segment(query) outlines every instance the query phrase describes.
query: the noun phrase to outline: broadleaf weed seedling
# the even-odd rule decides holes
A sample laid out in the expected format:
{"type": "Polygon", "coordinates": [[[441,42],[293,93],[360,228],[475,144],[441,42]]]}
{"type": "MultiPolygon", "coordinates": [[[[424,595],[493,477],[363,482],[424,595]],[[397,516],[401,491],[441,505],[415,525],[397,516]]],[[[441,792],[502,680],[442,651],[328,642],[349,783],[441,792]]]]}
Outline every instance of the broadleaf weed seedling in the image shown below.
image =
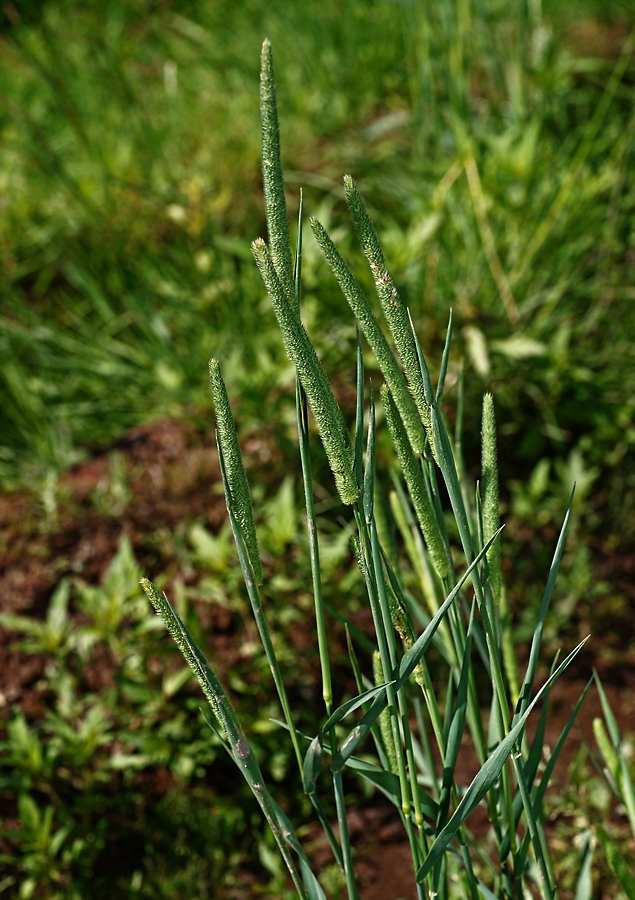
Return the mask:
{"type": "MultiPolygon", "coordinates": [[[[353,441],[316,351],[300,319],[302,200],[295,268],[292,259],[281,163],[271,44],[265,40],[262,53],[261,92],[263,167],[269,241],[255,240],[252,250],[281,329],[285,347],[296,368],[297,423],[305,493],[318,644],[325,709],[322,727],[311,739],[298,732],[259,591],[263,580],[249,490],[220,366],[215,359],[209,365],[217,419],[217,441],[227,509],[252,609],[275,684],[302,781],[341,870],[349,900],[358,898],[353,849],[348,831],[343,776],[345,768],[384,793],[395,806],[409,841],[418,897],[497,897],[514,900],[537,890],[547,899],[559,896],[540,808],[555,761],[581,704],[576,705],[544,772],[539,772],[547,706],[532,742],[526,734],[527,719],[584,644],[584,640],[553,668],[545,684],[534,695],[534,682],[543,629],[563,550],[571,506],[561,530],[534,633],[527,672],[519,678],[502,580],[494,403],[489,393],[482,401],[482,477],[475,499],[469,496],[461,450],[460,424],[451,441],[441,408],[452,332],[451,318],[436,388],[411,320],[388,272],[377,234],[353,178],[344,177],[347,202],[403,372],[370,305],[323,226],[312,219],[311,228],[386,378],[380,394],[408,497],[396,474],[389,502],[379,509],[374,391],[371,383],[367,406],[361,343],[358,332],[356,421],[353,441]],[[356,529],[353,548],[364,580],[375,633],[371,668],[366,679],[349,632],[349,653],[360,693],[344,702],[332,680],[309,447],[308,408],[313,412],[342,503],[352,508],[356,529]],[[380,539],[385,515],[391,515],[415,570],[422,574],[423,602],[411,593],[380,539]],[[443,708],[427,669],[426,652],[434,640],[448,666],[448,692],[443,708]],[[496,850],[491,858],[468,830],[468,819],[479,804],[485,803],[496,850]],[[469,785],[460,784],[455,768],[467,728],[481,767],[469,785]],[[441,502],[441,482],[445,485],[465,564],[459,573],[441,502]],[[320,793],[328,772],[334,797],[338,837],[326,814],[320,793]],[[476,684],[478,667],[483,667],[493,688],[489,699],[476,684]],[[363,714],[351,729],[342,731],[344,721],[359,708],[363,714]],[[373,757],[356,755],[367,739],[375,745],[373,757]]],[[[169,602],[147,579],[141,580],[145,591],[196,675],[216,717],[208,722],[245,778],[265,815],[300,898],[325,897],[293,826],[268,789],[247,737],[213,670],[169,602]]],[[[345,601],[338,613],[346,620],[345,601]]]]}

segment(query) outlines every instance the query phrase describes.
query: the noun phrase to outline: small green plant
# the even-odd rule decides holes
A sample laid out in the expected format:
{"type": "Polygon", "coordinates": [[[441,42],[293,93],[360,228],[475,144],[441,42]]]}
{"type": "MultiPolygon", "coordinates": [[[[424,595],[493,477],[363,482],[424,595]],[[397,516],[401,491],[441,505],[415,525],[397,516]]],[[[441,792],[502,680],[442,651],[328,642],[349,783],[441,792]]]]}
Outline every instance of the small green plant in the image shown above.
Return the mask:
{"type": "MultiPolygon", "coordinates": [[[[517,668],[502,579],[495,419],[493,397],[485,395],[482,418],[482,476],[474,494],[469,487],[461,454],[461,425],[451,440],[441,408],[452,336],[451,315],[436,386],[406,308],[388,271],[376,233],[353,179],[345,177],[346,199],[402,368],[398,363],[370,305],[322,224],[312,219],[311,227],[377,360],[386,382],[381,391],[384,414],[402,472],[381,488],[377,470],[375,393],[365,383],[361,336],[357,341],[357,402],[353,439],[322,365],[301,320],[302,199],[294,263],[291,249],[281,162],[271,44],[262,47],[261,84],[263,167],[269,241],[255,240],[252,249],[277,318],[287,353],[295,366],[298,437],[303,474],[324,712],[320,729],[310,737],[300,732],[289,700],[261,592],[263,578],[250,495],[220,365],[212,359],[210,373],[217,420],[217,442],[227,509],[251,606],[274,681],[286,729],[306,793],[324,829],[351,900],[358,898],[353,849],[348,833],[343,773],[352,773],[390,798],[409,838],[418,897],[521,898],[525,889],[553,898],[559,895],[542,821],[542,803],[555,762],[590,685],[577,703],[544,770],[540,770],[549,690],[585,642],[555,663],[545,684],[534,694],[538,654],[565,540],[571,505],[564,519],[533,634],[528,666],[522,678],[517,668]],[[374,628],[372,665],[358,658],[362,648],[349,639],[350,660],[359,693],[344,698],[332,680],[328,622],[323,597],[310,451],[310,406],[342,503],[351,508],[355,527],[351,545],[364,582],[374,628]],[[492,856],[469,834],[469,816],[481,803],[486,806],[496,851],[492,856]],[[457,759],[467,728],[481,765],[470,785],[456,778],[457,759]],[[445,701],[433,686],[426,655],[433,644],[448,669],[445,701]],[[331,825],[321,796],[326,779],[333,793],[339,837],[331,825]],[[534,740],[526,735],[527,718],[544,700],[534,740]],[[415,591],[405,572],[408,563],[420,579],[415,591]],[[401,537],[402,549],[388,537],[391,532],[401,537]],[[352,727],[345,721],[361,712],[352,727]],[[445,491],[451,509],[442,508],[445,491]]],[[[243,775],[266,817],[299,896],[317,900],[325,895],[293,825],[268,788],[248,737],[216,674],[170,601],[145,578],[143,587],[197,678],[215,715],[208,724],[243,775]]],[[[337,614],[346,621],[346,596],[337,614]]]]}

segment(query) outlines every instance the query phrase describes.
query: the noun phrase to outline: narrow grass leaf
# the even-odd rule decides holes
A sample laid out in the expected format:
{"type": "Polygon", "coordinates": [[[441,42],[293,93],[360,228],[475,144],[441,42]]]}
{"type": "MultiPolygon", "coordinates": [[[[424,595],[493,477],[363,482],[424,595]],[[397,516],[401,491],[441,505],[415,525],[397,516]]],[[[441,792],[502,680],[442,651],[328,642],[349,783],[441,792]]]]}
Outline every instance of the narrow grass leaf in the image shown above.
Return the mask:
{"type": "Polygon", "coordinates": [[[604,723],[600,718],[593,719],[593,731],[595,739],[607,769],[618,791],[619,790],[620,776],[620,761],[618,756],[614,749],[609,737],[606,731],[604,723]]]}
{"type": "MultiPolygon", "coordinates": [[[[354,757],[350,757],[347,764],[350,769],[360,774],[382,790],[398,808],[401,808],[401,790],[398,776],[365,760],[354,757]]],[[[438,806],[423,789],[419,788],[420,803],[424,814],[432,820],[435,820],[438,814],[438,806]]]]}
{"type": "MultiPolygon", "coordinates": [[[[400,690],[405,684],[423,656],[434,636],[444,616],[460,591],[465,581],[471,574],[473,569],[480,561],[487,549],[487,545],[463,574],[456,585],[446,598],[424,631],[410,649],[404,654],[395,673],[396,680],[395,691],[400,690]]],[[[343,742],[333,760],[332,771],[339,771],[346,764],[347,760],[355,751],[387,704],[387,698],[385,694],[375,698],[372,706],[343,742]]]]}
{"type": "Polygon", "coordinates": [[[467,710],[469,677],[471,666],[472,631],[474,619],[474,604],[473,602],[470,617],[454,711],[451,717],[446,743],[441,794],[439,800],[439,814],[437,822],[437,832],[447,823],[452,788],[454,784],[454,774],[462,740],[467,710]]]}
{"type": "Polygon", "coordinates": [[[299,857],[300,863],[300,868],[307,895],[308,900],[327,900],[323,890],[311,868],[306,856],[303,852],[299,857]]]}
{"type": "Polygon", "coordinates": [[[323,755],[323,750],[321,736],[320,734],[313,739],[305,756],[303,771],[303,785],[305,793],[309,795],[314,794],[316,787],[316,780],[322,765],[323,755]]]}
{"type": "Polygon", "coordinates": [[[458,594],[468,577],[472,575],[474,569],[479,563],[489,547],[489,542],[479,553],[460,577],[458,581],[424,631],[413,645],[404,655],[398,668],[398,677],[396,685],[396,690],[400,689],[412,672],[428,646],[445,613],[449,608],[454,599],[458,594]]]}
{"type": "MultiPolygon", "coordinates": [[[[532,789],[532,802],[537,815],[539,814],[549,782],[561,751],[575,721],[592,683],[592,677],[587,684],[568,719],[554,747],[538,785],[532,789]]],[[[521,871],[524,867],[525,857],[529,849],[530,837],[528,832],[524,838],[520,849],[517,855],[517,865],[521,871]]],[[[504,855],[509,851],[509,835],[506,835],[501,850],[504,855]]],[[[549,693],[549,688],[545,693],[545,706],[549,693]]]]}
{"type": "Polygon", "coordinates": [[[450,310],[449,318],[444,348],[437,386],[436,397],[437,404],[441,403],[447,371],[452,337],[452,310],[450,310]]]}
{"type": "Polygon", "coordinates": [[[575,900],[592,900],[593,892],[593,883],[591,867],[592,859],[591,835],[588,829],[583,835],[580,869],[578,880],[576,885],[575,900]]]}
{"type": "Polygon", "coordinates": [[[326,734],[334,728],[347,716],[368,701],[385,692],[387,684],[381,684],[372,688],[344,703],[336,710],[332,714],[321,728],[320,733],[322,735],[326,734]]]}
{"type": "Polygon", "coordinates": [[[506,760],[522,735],[522,730],[528,716],[547,689],[568,665],[586,643],[586,638],[565,659],[538,693],[522,715],[487,760],[468,788],[449,822],[437,836],[423,865],[417,873],[417,880],[420,884],[435,864],[465,820],[473,811],[496,781],[506,760]]]}
{"type": "MultiPolygon", "coordinates": [[[[527,821],[528,832],[538,864],[542,883],[543,892],[547,900],[553,900],[554,891],[541,838],[541,831],[538,823],[537,812],[532,802],[523,764],[521,752],[511,754],[517,778],[522,803],[527,821]]],[[[517,859],[516,870],[520,874],[523,870],[519,867],[517,859]]],[[[511,821],[516,825],[514,816],[511,821]]]]}
{"type": "Polygon", "coordinates": [[[286,843],[298,854],[302,876],[306,890],[307,900],[326,900],[324,893],[316,877],[312,871],[307,857],[298,839],[292,824],[288,817],[280,807],[276,800],[270,795],[271,804],[277,818],[278,826],[286,843]]]}
{"type": "Polygon", "coordinates": [[[529,702],[532,690],[544,626],[562,555],[573,501],[574,491],[572,491],[568,508],[561,529],[551,565],[532,641],[527,669],[520,692],[520,696],[515,716],[521,715],[529,702]]]}

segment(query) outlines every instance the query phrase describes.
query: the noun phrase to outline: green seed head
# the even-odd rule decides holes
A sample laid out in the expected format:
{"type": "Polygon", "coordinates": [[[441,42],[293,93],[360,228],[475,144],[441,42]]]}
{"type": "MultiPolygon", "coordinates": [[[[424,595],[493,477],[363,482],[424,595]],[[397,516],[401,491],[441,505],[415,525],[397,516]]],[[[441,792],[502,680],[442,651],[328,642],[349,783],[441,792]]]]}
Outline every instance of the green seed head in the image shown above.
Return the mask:
{"type": "Polygon", "coordinates": [[[407,431],[409,439],[416,453],[423,453],[426,441],[425,434],[416,407],[408,390],[404,376],[365,296],[325,229],[318,220],[312,218],[310,222],[315,237],[337,281],[375,356],[386,381],[392,393],[407,431]]]}
{"type": "Polygon", "coordinates": [[[232,415],[218,360],[212,359],[209,365],[211,383],[220,445],[224,456],[234,513],[242,534],[252,567],[258,584],[262,584],[262,572],[250,495],[232,415]]]}
{"type": "MultiPolygon", "coordinates": [[[[482,500],[483,522],[483,537],[485,544],[495,535],[500,526],[495,413],[492,394],[485,394],[483,399],[482,422],[482,500]]],[[[493,594],[496,602],[500,600],[502,587],[501,580],[501,559],[500,536],[494,542],[487,553],[487,561],[493,594]]]]}
{"type": "Polygon", "coordinates": [[[429,406],[426,400],[422,376],[407,310],[402,303],[396,288],[386,268],[384,256],[376,233],[361,196],[351,176],[347,175],[344,179],[346,197],[361,245],[370,267],[382,308],[405,372],[411,394],[428,435],[431,431],[429,406]]]}
{"type": "Polygon", "coordinates": [[[415,511],[427,545],[432,563],[439,577],[444,580],[448,573],[448,564],[442,535],[436,517],[431,497],[418,462],[414,455],[396,406],[387,385],[382,385],[381,394],[387,422],[415,511]]]}
{"type": "Polygon", "coordinates": [[[252,250],[280,326],[286,351],[295,366],[317,424],[320,435],[342,501],[349,506],[356,501],[358,490],[354,472],[354,450],[340,410],[320,361],[298,315],[289,308],[281,282],[278,277],[268,247],[260,238],[252,244],[252,250]]]}
{"type": "Polygon", "coordinates": [[[293,276],[293,269],[280,149],[280,143],[275,80],[272,51],[269,40],[265,40],[262,46],[261,59],[260,105],[262,136],[262,164],[267,223],[272,257],[276,271],[289,301],[297,308],[293,276]]]}

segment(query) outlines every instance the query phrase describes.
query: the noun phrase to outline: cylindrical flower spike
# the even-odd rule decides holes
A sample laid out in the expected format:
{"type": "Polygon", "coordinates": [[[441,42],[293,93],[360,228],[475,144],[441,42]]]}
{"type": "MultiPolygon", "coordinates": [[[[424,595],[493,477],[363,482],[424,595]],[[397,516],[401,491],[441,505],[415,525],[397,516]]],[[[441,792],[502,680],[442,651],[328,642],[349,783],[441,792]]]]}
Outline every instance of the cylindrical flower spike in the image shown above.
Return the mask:
{"type": "Polygon", "coordinates": [[[345,175],[344,180],[347,201],[363,251],[369,263],[383,311],[402,363],[411,392],[427,434],[431,438],[431,422],[429,406],[426,402],[423,381],[406,308],[403,305],[393,281],[386,268],[384,256],[376,233],[361,196],[351,176],[345,175]]]}
{"type": "Polygon", "coordinates": [[[225,461],[234,514],[240,527],[257,583],[262,584],[262,572],[259,554],[251,500],[233,419],[218,360],[212,359],[209,364],[210,378],[216,415],[218,435],[225,461]]]}
{"type": "Polygon", "coordinates": [[[426,440],[425,433],[415,405],[407,387],[405,379],[369,304],[360,288],[322,224],[314,217],[310,221],[314,235],[356,318],[376,358],[381,370],[394,398],[407,431],[409,439],[415,453],[423,453],[426,440]]]}
{"type": "Polygon", "coordinates": [[[275,82],[272,51],[269,40],[265,40],[262,46],[261,60],[260,104],[262,137],[262,167],[267,221],[271,254],[276,271],[290,302],[297,308],[296,295],[293,276],[293,269],[280,149],[280,144],[275,82]]]}
{"type": "Polygon", "coordinates": [[[382,384],[381,392],[386,418],[413,505],[425,539],[433,566],[439,577],[443,580],[448,576],[448,563],[442,535],[436,517],[432,500],[418,463],[413,453],[395,403],[387,386],[382,384]]]}
{"type": "Polygon", "coordinates": [[[358,489],[354,473],[354,450],[340,409],[336,401],[326,375],[313,346],[297,314],[291,310],[286,300],[284,289],[277,275],[268,247],[262,239],[258,239],[252,245],[254,255],[278,320],[287,354],[294,364],[312,410],[342,502],[350,506],[357,499],[358,489]]]}
{"type": "MultiPolygon", "coordinates": [[[[483,539],[486,544],[500,528],[499,507],[498,476],[495,415],[493,397],[489,393],[484,395],[482,415],[482,485],[483,539]]],[[[486,556],[488,565],[490,581],[495,601],[499,601],[501,597],[501,552],[499,535],[488,551],[486,556]]]]}
{"type": "Polygon", "coordinates": [[[142,587],[185,659],[196,676],[207,699],[215,714],[222,729],[227,735],[227,720],[237,724],[235,713],[214,673],[196,645],[193,645],[189,639],[187,631],[174,611],[165,594],[160,594],[152,582],[143,577],[140,582],[142,587]]]}

